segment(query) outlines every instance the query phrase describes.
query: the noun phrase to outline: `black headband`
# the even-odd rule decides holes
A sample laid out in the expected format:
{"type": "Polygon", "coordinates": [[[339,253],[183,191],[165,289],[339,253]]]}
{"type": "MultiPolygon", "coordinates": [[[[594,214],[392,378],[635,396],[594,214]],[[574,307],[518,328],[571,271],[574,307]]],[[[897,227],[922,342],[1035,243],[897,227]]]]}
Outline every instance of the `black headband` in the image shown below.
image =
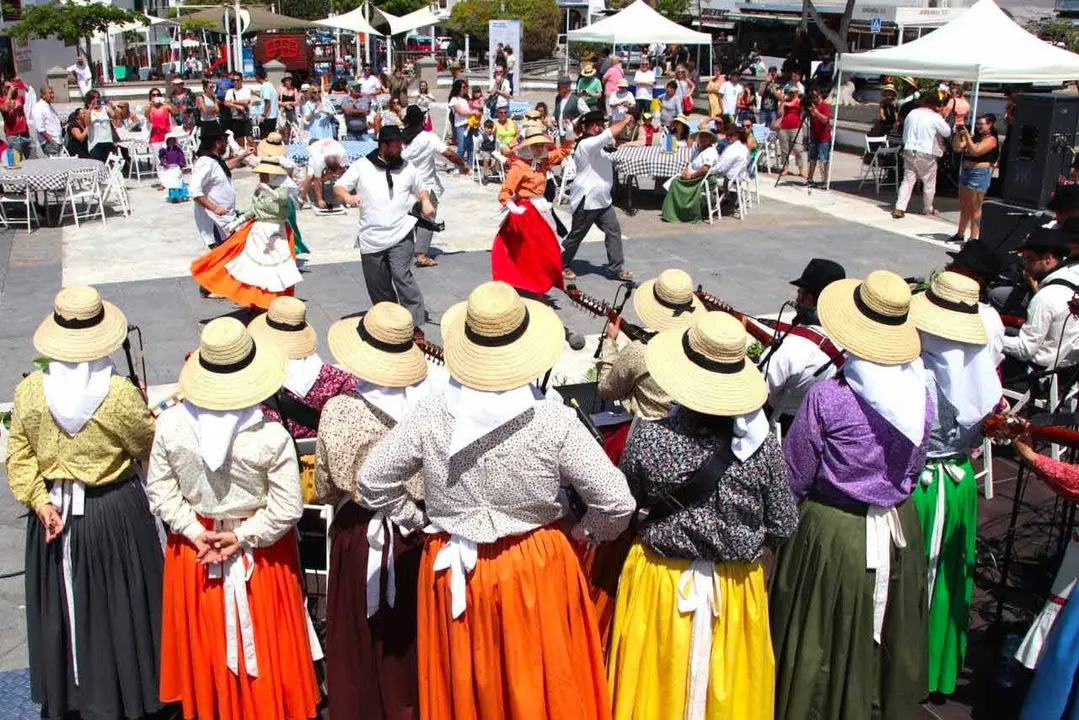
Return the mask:
{"type": "Polygon", "coordinates": [[[862,285],[860,284],[855,287],[853,296],[855,304],[859,311],[868,318],[879,323],[891,326],[898,326],[903,324],[907,321],[908,313],[906,312],[898,316],[887,315],[879,312],[873,309],[867,305],[862,297],[860,292],[862,285]]]}
{"type": "Polygon", "coordinates": [[[284,332],[298,332],[307,328],[306,320],[297,325],[294,325],[277,321],[267,316],[266,321],[267,326],[273,329],[284,332]]]}
{"type": "Polygon", "coordinates": [[[360,337],[364,342],[381,351],[389,353],[404,353],[411,349],[414,345],[414,340],[410,339],[404,342],[396,343],[390,343],[374,337],[365,327],[362,318],[357,325],[357,331],[360,337]]]}
{"type": "Polygon", "coordinates": [[[254,360],[256,353],[256,347],[253,343],[251,349],[245,357],[238,361],[233,363],[221,364],[211,362],[205,359],[201,352],[199,355],[199,364],[205,369],[213,373],[228,374],[237,372],[249,366],[254,360]]]}
{"type": "Polygon", "coordinates": [[[744,357],[738,361],[730,362],[722,362],[713,360],[691,347],[689,339],[689,329],[682,334],[682,344],[683,350],[688,359],[696,365],[711,372],[727,374],[733,374],[739,372],[744,369],[745,363],[744,357]]]}
{"type": "Polygon", "coordinates": [[[659,295],[656,285],[653,285],[652,291],[654,299],[662,306],[673,311],[676,318],[685,312],[692,313],[696,309],[691,299],[684,303],[676,303],[666,300],[659,295]]]}
{"type": "Polygon", "coordinates": [[[65,318],[55,312],[53,316],[54,322],[59,326],[66,329],[85,329],[99,325],[104,320],[104,307],[102,306],[101,310],[95,315],[89,318],[84,319],[70,318],[65,318]]]}
{"type": "Polygon", "coordinates": [[[468,339],[475,344],[487,347],[498,347],[508,345],[522,337],[529,325],[529,314],[527,308],[525,308],[524,318],[516,328],[508,333],[502,335],[492,336],[482,335],[476,332],[465,322],[465,334],[468,339]]]}
{"type": "Polygon", "coordinates": [[[933,292],[932,288],[928,288],[925,292],[926,298],[933,304],[943,309],[966,314],[976,314],[979,312],[977,304],[969,304],[945,299],[933,292]]]}

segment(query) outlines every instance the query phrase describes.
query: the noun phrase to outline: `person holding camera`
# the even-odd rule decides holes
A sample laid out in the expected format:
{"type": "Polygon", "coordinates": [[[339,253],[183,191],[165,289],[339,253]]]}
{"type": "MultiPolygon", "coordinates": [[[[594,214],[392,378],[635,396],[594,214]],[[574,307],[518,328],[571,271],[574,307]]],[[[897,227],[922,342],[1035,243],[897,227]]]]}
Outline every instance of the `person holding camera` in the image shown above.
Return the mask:
{"type": "Polygon", "coordinates": [[[942,140],[950,137],[953,131],[941,115],[939,97],[934,93],[926,93],[920,99],[921,106],[909,112],[903,124],[903,157],[904,177],[899,189],[896,205],[891,215],[894,219],[904,218],[916,181],[921,180],[923,184],[923,212],[927,215],[937,215],[933,202],[935,195],[938,160],[943,153],[942,140]]]}
{"type": "Polygon", "coordinates": [[[1000,156],[1000,149],[995,126],[996,115],[986,114],[977,119],[973,136],[966,124],[956,123],[952,146],[955,151],[965,153],[960,175],[959,199],[960,203],[960,215],[957,233],[950,239],[954,242],[963,242],[969,224],[971,239],[979,239],[983,200],[992,180],[993,168],[1000,156]]]}
{"type": "Polygon", "coordinates": [[[799,177],[806,178],[804,171],[804,150],[799,138],[799,132],[804,120],[800,92],[796,86],[788,86],[785,91],[785,97],[779,104],[780,119],[778,135],[781,167],[781,175],[787,175],[789,171],[789,161],[790,153],[794,154],[799,177]]]}
{"type": "Polygon", "coordinates": [[[822,98],[821,91],[815,87],[809,90],[804,110],[809,117],[809,130],[810,140],[808,144],[808,155],[809,159],[808,176],[810,184],[814,181],[815,170],[819,162],[821,169],[821,179],[822,183],[827,181],[832,142],[832,130],[831,125],[832,109],[829,103],[822,98]]]}

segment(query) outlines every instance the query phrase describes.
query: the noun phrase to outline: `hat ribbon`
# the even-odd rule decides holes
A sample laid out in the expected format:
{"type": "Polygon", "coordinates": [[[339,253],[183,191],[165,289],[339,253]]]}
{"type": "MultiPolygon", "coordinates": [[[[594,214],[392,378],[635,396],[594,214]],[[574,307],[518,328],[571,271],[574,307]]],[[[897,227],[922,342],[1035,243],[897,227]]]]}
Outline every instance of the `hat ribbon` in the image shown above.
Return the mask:
{"type": "Polygon", "coordinates": [[[674,316],[677,317],[686,312],[691,313],[695,311],[695,307],[691,299],[683,303],[676,303],[665,299],[660,296],[655,285],[653,285],[652,292],[653,296],[657,303],[666,308],[674,311],[674,316]]]}
{"type": "Polygon", "coordinates": [[[199,355],[199,365],[209,372],[224,374],[228,374],[237,372],[249,366],[253,362],[256,352],[256,348],[254,344],[247,355],[237,362],[221,364],[212,362],[203,357],[201,353],[199,355]]]}
{"type": "Polygon", "coordinates": [[[689,330],[686,330],[682,337],[682,344],[683,350],[688,359],[700,368],[713,372],[727,374],[733,374],[741,371],[745,365],[745,361],[744,357],[738,361],[730,362],[724,362],[713,360],[692,347],[689,340],[689,330]]]}
{"type": "Polygon", "coordinates": [[[977,304],[970,304],[957,301],[952,301],[941,297],[934,292],[931,287],[925,290],[925,297],[933,304],[943,309],[966,314],[976,314],[979,312],[977,304]]]}
{"type": "Polygon", "coordinates": [[[104,318],[104,306],[98,313],[91,317],[83,319],[75,318],[65,318],[58,313],[54,312],[53,317],[55,323],[59,326],[65,329],[84,329],[96,326],[102,322],[104,318]]]}
{"type": "Polygon", "coordinates": [[[306,321],[302,321],[298,324],[292,324],[286,323],[267,317],[266,322],[267,326],[275,330],[286,332],[298,332],[307,328],[307,324],[306,321]]]}
{"type": "Polygon", "coordinates": [[[401,353],[406,352],[414,346],[414,341],[411,339],[407,341],[398,343],[390,343],[379,339],[373,336],[366,328],[362,320],[357,325],[357,330],[360,337],[364,342],[379,350],[389,353],[401,353]]]}
{"type": "Polygon", "coordinates": [[[868,306],[862,297],[861,292],[862,284],[859,284],[854,291],[854,302],[859,311],[868,318],[878,323],[893,326],[903,325],[908,320],[908,312],[904,312],[897,316],[881,313],[868,306]]]}
{"type": "Polygon", "coordinates": [[[472,329],[466,321],[465,326],[465,334],[468,339],[475,344],[487,347],[499,347],[508,345],[521,338],[527,329],[529,324],[529,314],[527,308],[525,308],[525,313],[521,322],[516,328],[505,334],[493,336],[483,335],[478,333],[472,329]]]}

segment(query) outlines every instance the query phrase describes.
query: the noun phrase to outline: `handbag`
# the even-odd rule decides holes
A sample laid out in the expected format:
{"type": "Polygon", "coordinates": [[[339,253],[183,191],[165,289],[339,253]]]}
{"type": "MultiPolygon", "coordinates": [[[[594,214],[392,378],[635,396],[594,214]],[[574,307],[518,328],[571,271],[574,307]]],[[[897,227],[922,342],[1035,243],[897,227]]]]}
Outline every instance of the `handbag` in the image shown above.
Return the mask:
{"type": "Polygon", "coordinates": [[[692,112],[694,107],[693,100],[690,96],[684,96],[682,102],[682,109],[684,113],[688,114],[692,112]]]}

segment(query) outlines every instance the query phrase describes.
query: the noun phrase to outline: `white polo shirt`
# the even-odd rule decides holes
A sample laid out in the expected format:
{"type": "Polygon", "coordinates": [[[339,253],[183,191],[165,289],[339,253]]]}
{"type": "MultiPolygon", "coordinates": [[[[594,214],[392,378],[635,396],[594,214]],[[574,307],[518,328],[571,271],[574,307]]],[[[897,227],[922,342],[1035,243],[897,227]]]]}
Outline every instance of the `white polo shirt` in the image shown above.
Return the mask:
{"type": "Polygon", "coordinates": [[[437,157],[445,153],[448,147],[435,133],[428,131],[422,131],[403,150],[402,157],[417,168],[422,186],[427,190],[442,193],[444,188],[437,172],[437,157]]]}
{"type": "MultiPolygon", "coordinates": [[[[837,370],[834,363],[818,374],[819,370],[829,363],[829,357],[812,340],[788,333],[780,346],[769,359],[765,377],[769,396],[768,403],[773,410],[775,417],[796,414],[809,390],[819,381],[833,377],[837,370]]],[[[813,330],[823,333],[821,327],[811,326],[813,330]]]]}
{"type": "Polygon", "coordinates": [[[609,128],[598,135],[580,140],[577,145],[573,155],[577,173],[571,188],[571,207],[576,211],[583,201],[585,211],[608,208],[612,203],[611,195],[614,179],[613,161],[603,151],[605,147],[613,142],[614,138],[609,128]]]}
{"type": "Polygon", "coordinates": [[[37,141],[41,143],[45,142],[44,134],[51,136],[56,143],[62,142],[62,130],[60,118],[52,104],[42,100],[36,103],[30,114],[30,120],[32,128],[37,134],[37,141]]]}
{"type": "Polygon", "coordinates": [[[414,165],[406,161],[401,167],[390,172],[393,184],[392,194],[389,188],[385,169],[379,168],[365,157],[352,164],[335,185],[357,195],[360,199],[360,221],[356,244],[362,254],[373,254],[387,249],[404,240],[414,227],[417,220],[409,214],[423,189],[419,173],[414,165]]]}
{"type": "Polygon", "coordinates": [[[921,107],[909,112],[903,124],[903,151],[918,153],[940,157],[943,153],[943,145],[937,138],[948,138],[951,134],[951,128],[939,113],[929,108],[921,107]]]}
{"type": "Polygon", "coordinates": [[[321,139],[311,142],[308,146],[308,168],[309,174],[315,177],[321,177],[325,170],[327,158],[336,158],[341,166],[348,165],[348,155],[342,144],[336,140],[330,139],[321,139]]]}
{"type": "Polygon", "coordinates": [[[716,146],[712,145],[703,150],[695,151],[688,168],[693,171],[701,170],[705,166],[711,168],[715,168],[719,159],[719,155],[716,146]]]}

